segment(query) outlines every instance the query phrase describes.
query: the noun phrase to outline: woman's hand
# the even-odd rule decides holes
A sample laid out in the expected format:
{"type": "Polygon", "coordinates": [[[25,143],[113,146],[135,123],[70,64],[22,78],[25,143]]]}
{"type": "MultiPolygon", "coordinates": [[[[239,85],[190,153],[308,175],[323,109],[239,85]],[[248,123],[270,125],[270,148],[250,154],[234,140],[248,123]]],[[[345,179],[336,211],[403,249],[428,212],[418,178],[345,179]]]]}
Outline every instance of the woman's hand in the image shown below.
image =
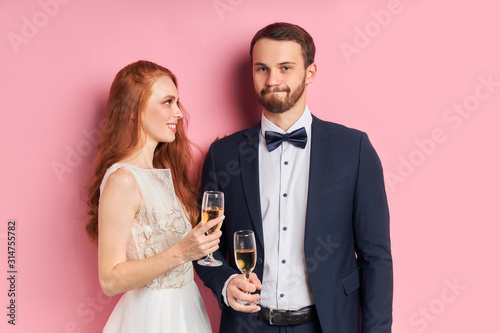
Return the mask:
{"type": "Polygon", "coordinates": [[[175,245],[178,255],[182,258],[184,262],[192,261],[198,259],[216,251],[219,247],[218,245],[220,241],[219,239],[222,234],[220,230],[211,234],[206,235],[206,232],[211,228],[222,222],[224,218],[224,216],[208,221],[204,226],[202,223],[198,223],[180,242],[175,245]]]}
{"type": "Polygon", "coordinates": [[[229,136],[229,134],[226,134],[222,136],[221,135],[217,136],[213,142],[214,142],[223,138],[229,136]]]}

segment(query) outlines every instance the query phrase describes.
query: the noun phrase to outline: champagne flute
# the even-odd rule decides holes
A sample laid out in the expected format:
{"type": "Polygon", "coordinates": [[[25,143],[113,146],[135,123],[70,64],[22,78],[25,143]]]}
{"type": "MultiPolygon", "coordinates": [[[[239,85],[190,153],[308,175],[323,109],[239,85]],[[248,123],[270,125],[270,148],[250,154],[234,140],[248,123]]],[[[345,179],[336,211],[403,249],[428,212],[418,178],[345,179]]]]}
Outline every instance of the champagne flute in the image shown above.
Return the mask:
{"type": "MultiPolygon", "coordinates": [[[[244,276],[247,282],[251,273],[255,267],[256,263],[256,244],[255,239],[254,232],[250,230],[241,230],[234,233],[234,245],[235,259],[237,266],[240,271],[244,276]]],[[[237,300],[239,301],[237,302],[243,305],[248,305],[253,303],[250,302],[237,300]]]]}
{"type": "MultiPolygon", "coordinates": [[[[224,196],[223,192],[217,191],[205,191],[203,195],[201,221],[202,225],[206,224],[210,220],[221,217],[224,213],[224,196]]],[[[198,260],[197,263],[202,266],[215,267],[222,265],[222,262],[213,258],[213,254],[211,252],[206,258],[198,260]]],[[[222,221],[207,231],[207,234],[211,234],[221,229],[222,221]]]]}

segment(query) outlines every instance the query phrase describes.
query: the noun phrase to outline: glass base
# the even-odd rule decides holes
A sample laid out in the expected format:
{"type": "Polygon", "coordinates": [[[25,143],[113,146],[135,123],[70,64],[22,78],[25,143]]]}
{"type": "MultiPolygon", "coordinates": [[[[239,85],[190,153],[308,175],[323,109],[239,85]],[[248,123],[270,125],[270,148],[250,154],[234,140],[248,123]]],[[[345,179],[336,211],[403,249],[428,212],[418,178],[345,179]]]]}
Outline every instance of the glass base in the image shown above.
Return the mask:
{"type": "Polygon", "coordinates": [[[218,260],[208,258],[204,258],[197,261],[198,264],[202,266],[213,267],[217,267],[222,265],[222,262],[218,260]]]}

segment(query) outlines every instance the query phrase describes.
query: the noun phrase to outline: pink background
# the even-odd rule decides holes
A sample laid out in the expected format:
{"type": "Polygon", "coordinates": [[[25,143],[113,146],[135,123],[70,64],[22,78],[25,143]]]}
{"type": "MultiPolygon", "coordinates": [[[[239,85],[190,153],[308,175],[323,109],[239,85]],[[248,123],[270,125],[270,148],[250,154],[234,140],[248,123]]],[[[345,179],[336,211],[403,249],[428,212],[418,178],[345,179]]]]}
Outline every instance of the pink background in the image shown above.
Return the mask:
{"type": "MultiPolygon", "coordinates": [[[[2,150],[0,255],[1,332],[99,332],[119,297],[104,297],[98,285],[96,251],[84,232],[86,207],[79,192],[96,152],[93,134],[98,130],[112,78],[122,66],[142,58],[170,67],[178,77],[181,97],[191,116],[189,137],[204,150],[216,136],[251,126],[260,112],[253,96],[248,54],[249,42],[258,29],[277,20],[298,23],[316,39],[318,76],[309,88],[308,104],[315,116],[367,131],[383,162],[391,211],[395,285],[393,333],[436,332],[496,332],[499,306],[497,243],[499,231],[498,194],[499,180],[498,136],[500,97],[499,5],[494,0],[457,1],[449,0],[275,1],[253,0],[153,1],[3,0],[0,4],[0,106],[3,116],[0,133],[2,150]],[[17,220],[16,327],[7,324],[7,221],[17,220]]],[[[218,309],[212,294],[201,286],[214,329],[218,329],[218,309]]]]}

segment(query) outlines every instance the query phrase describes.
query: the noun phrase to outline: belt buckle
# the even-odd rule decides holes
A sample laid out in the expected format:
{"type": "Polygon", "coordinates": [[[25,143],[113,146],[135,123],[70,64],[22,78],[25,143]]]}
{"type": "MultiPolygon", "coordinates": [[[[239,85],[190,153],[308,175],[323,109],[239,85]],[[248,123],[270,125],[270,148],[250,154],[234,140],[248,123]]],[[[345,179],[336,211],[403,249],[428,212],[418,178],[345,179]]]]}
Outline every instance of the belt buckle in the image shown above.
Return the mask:
{"type": "Polygon", "coordinates": [[[277,313],[282,312],[286,312],[289,310],[278,308],[270,308],[269,311],[269,324],[271,325],[275,325],[277,324],[273,323],[273,317],[275,312],[277,313]]]}

